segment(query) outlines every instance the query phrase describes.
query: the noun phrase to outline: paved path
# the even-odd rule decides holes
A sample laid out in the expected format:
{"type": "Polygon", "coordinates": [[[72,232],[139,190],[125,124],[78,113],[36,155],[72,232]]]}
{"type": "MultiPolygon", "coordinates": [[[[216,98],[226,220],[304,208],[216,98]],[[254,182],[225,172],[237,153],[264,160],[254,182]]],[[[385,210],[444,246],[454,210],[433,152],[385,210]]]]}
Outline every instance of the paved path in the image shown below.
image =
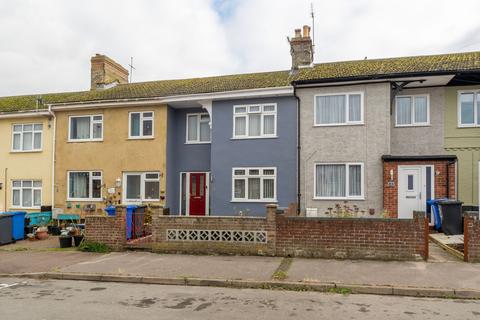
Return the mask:
{"type": "Polygon", "coordinates": [[[480,318],[480,302],[471,300],[454,300],[363,295],[348,295],[301,292],[262,290],[169,286],[73,281],[62,281],[0,278],[0,307],[3,319],[28,320],[33,319],[46,320],[69,319],[73,320],[94,319],[114,320],[131,319],[286,319],[356,319],[360,320],[385,319],[395,320],[400,319],[471,320],[480,318]]]}

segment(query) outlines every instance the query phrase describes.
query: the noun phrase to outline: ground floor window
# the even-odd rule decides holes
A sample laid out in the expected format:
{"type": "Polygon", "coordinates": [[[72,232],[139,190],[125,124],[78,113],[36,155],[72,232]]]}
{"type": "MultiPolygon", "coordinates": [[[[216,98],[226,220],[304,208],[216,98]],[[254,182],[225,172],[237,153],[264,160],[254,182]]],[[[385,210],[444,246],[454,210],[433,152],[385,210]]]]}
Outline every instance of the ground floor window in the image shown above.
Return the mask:
{"type": "Polygon", "coordinates": [[[68,171],[68,200],[80,201],[85,200],[89,200],[102,201],[102,171],[68,171]]]}
{"type": "Polygon", "coordinates": [[[276,201],[276,168],[266,168],[256,167],[254,168],[233,168],[232,172],[233,176],[232,181],[232,201],[259,202],[272,201],[276,201]]]}
{"type": "Polygon", "coordinates": [[[362,199],[364,194],[363,189],[364,174],[363,169],[363,163],[344,163],[322,164],[319,163],[315,165],[315,199],[362,199]]]}
{"type": "Polygon", "coordinates": [[[124,173],[124,201],[132,203],[132,202],[153,201],[160,201],[160,172],[130,172],[128,173],[124,173]]]}
{"type": "Polygon", "coordinates": [[[42,182],[35,180],[12,180],[12,206],[20,208],[37,208],[41,206],[42,198],[42,182]]]}

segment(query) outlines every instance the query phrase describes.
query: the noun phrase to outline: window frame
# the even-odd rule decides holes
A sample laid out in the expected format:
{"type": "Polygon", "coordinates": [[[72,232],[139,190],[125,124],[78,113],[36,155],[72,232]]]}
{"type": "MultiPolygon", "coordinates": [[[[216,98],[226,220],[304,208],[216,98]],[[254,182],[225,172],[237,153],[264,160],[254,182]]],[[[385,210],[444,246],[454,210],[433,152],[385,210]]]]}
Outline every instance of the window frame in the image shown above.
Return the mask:
{"type": "Polygon", "coordinates": [[[258,139],[273,138],[277,138],[277,118],[278,108],[277,103],[262,103],[260,104],[234,105],[233,108],[233,112],[232,139],[258,139]],[[249,136],[249,114],[260,114],[261,117],[260,122],[260,135],[256,136],[249,136]],[[274,133],[270,134],[264,134],[264,117],[267,115],[274,115],[274,133]],[[246,120],[245,127],[245,135],[236,135],[236,118],[242,118],[243,116],[246,120]],[[264,111],[265,106],[273,106],[275,110],[271,111],[264,111]],[[246,108],[246,111],[242,113],[236,113],[236,108],[246,108]],[[253,107],[259,107],[261,111],[255,112],[249,110],[253,107]]]}
{"type": "Polygon", "coordinates": [[[315,162],[313,171],[314,175],[314,191],[313,196],[314,194],[313,200],[365,200],[365,177],[364,162],[315,162]],[[346,197],[325,197],[317,196],[317,166],[321,165],[345,165],[346,167],[345,179],[346,179],[345,183],[346,193],[345,191],[346,197]],[[357,196],[351,196],[347,193],[349,193],[349,165],[360,165],[361,169],[361,195],[357,196]]]}
{"type": "Polygon", "coordinates": [[[210,144],[211,142],[212,131],[210,125],[211,120],[210,115],[208,112],[201,112],[199,113],[186,113],[185,122],[186,120],[185,131],[185,144],[210,144]],[[209,126],[210,134],[209,140],[203,141],[200,140],[200,126],[201,122],[206,122],[205,120],[201,121],[201,117],[207,115],[209,118],[208,122],[209,126]],[[197,122],[197,132],[196,139],[194,140],[190,140],[188,139],[189,127],[189,123],[188,121],[190,116],[195,116],[197,119],[196,124],[197,122]]]}
{"type": "Polygon", "coordinates": [[[68,170],[67,173],[67,201],[83,202],[87,202],[91,201],[96,202],[103,201],[103,171],[101,170],[68,170]],[[89,173],[89,193],[88,198],[74,198],[70,197],[70,173],[89,173]],[[100,181],[101,188],[100,193],[100,198],[94,198],[92,197],[93,193],[93,180],[101,180],[100,181]],[[95,179],[93,177],[93,173],[100,173],[100,178],[96,178],[98,177],[97,175],[95,179]]]}
{"type": "Polygon", "coordinates": [[[86,115],[71,115],[69,116],[68,127],[68,142],[99,142],[103,141],[104,133],[104,115],[102,114],[90,114],[86,115]],[[85,117],[90,117],[90,138],[86,139],[73,139],[71,135],[72,119],[79,118],[87,118],[85,117]],[[101,138],[93,138],[94,124],[95,123],[100,123],[102,124],[101,129],[101,138]],[[99,115],[103,119],[99,120],[94,120],[94,117],[98,117],[99,115]]]}
{"type": "Polygon", "coordinates": [[[18,209],[38,209],[41,207],[43,200],[43,181],[40,179],[12,179],[11,182],[12,193],[11,198],[11,208],[18,209]],[[24,189],[31,189],[32,197],[32,206],[28,207],[24,206],[23,203],[23,182],[30,182],[32,183],[32,187],[26,188],[24,189]],[[18,190],[20,193],[20,205],[15,205],[13,199],[15,190],[18,190]],[[35,206],[35,190],[40,191],[40,204],[39,206],[35,206]],[[14,182],[19,182],[21,183],[21,187],[14,187],[14,182]],[[38,187],[35,187],[34,184],[36,182],[40,182],[42,186],[38,187]]]}
{"type": "Polygon", "coordinates": [[[364,125],[364,111],[365,107],[364,96],[364,91],[352,91],[348,92],[327,93],[319,94],[314,95],[314,102],[313,125],[315,127],[320,127],[343,126],[347,126],[364,125]],[[317,123],[317,97],[338,96],[341,95],[346,96],[345,103],[345,113],[346,117],[345,122],[337,123],[329,123],[325,124],[317,123]],[[360,121],[349,121],[349,103],[350,95],[360,95],[360,121]]]}
{"type": "Polygon", "coordinates": [[[277,167],[232,167],[232,183],[231,202],[256,203],[265,203],[270,202],[274,203],[278,202],[277,199],[277,167]],[[248,178],[260,178],[260,199],[248,199],[248,178]],[[263,198],[263,183],[264,179],[274,179],[274,198],[263,198]],[[235,198],[235,180],[245,180],[245,198],[235,198]],[[239,176],[235,176],[235,170],[245,170],[246,175],[239,176]],[[258,170],[262,173],[258,175],[250,175],[248,170],[258,170]],[[271,175],[267,175],[263,174],[263,170],[273,170],[275,174],[271,175]]]}
{"type": "Polygon", "coordinates": [[[12,127],[11,153],[20,153],[39,152],[43,151],[43,132],[44,124],[42,123],[14,123],[11,125],[12,127]],[[32,133],[32,149],[30,150],[24,150],[23,147],[23,140],[24,130],[23,128],[29,125],[33,126],[32,127],[32,131],[27,131],[32,133]],[[35,133],[40,133],[41,136],[40,141],[40,148],[36,149],[34,148],[35,144],[35,133]],[[20,135],[20,149],[14,149],[14,141],[15,135],[20,135]],[[21,125],[22,126],[22,131],[20,132],[15,132],[14,129],[15,126],[19,126],[21,125]],[[35,125],[42,125],[42,130],[35,130],[35,125]]]}
{"type": "Polygon", "coordinates": [[[458,128],[475,128],[480,127],[480,112],[478,112],[478,108],[477,105],[479,102],[478,95],[480,95],[480,89],[474,89],[472,90],[458,90],[457,93],[457,124],[458,128]],[[461,120],[461,96],[462,94],[466,94],[469,93],[473,94],[473,102],[474,116],[474,120],[472,124],[462,124],[461,120]]]}
{"type": "Polygon", "coordinates": [[[154,121],[155,115],[154,111],[131,111],[130,113],[129,111],[128,132],[128,139],[134,140],[139,139],[153,139],[154,137],[154,127],[155,129],[154,121]],[[131,128],[132,122],[132,115],[134,114],[138,114],[140,115],[139,122],[140,120],[140,125],[139,130],[140,128],[139,136],[133,136],[131,131],[132,127],[131,128]],[[150,135],[144,135],[143,132],[143,124],[144,120],[151,120],[152,122],[152,134],[150,135]],[[150,113],[153,115],[150,117],[144,117],[144,113],[150,113]]]}
{"type": "Polygon", "coordinates": [[[395,127],[415,127],[430,126],[430,94],[426,93],[427,94],[423,94],[399,95],[395,96],[395,107],[394,111],[395,115],[395,127]],[[411,106],[410,104],[411,110],[411,123],[409,124],[398,124],[397,113],[397,106],[398,108],[397,102],[398,98],[410,98],[411,100],[411,106]],[[426,97],[427,103],[427,121],[425,122],[415,122],[415,98],[418,97],[426,97]]]}
{"type": "Polygon", "coordinates": [[[122,187],[122,199],[123,203],[130,204],[140,204],[146,202],[161,202],[161,175],[160,171],[130,171],[128,172],[123,172],[122,187]],[[127,199],[127,176],[140,176],[140,199],[127,199]],[[145,184],[148,180],[150,182],[154,181],[158,181],[159,189],[159,199],[145,199],[145,184]],[[146,174],[158,174],[158,179],[146,178],[146,174]]]}

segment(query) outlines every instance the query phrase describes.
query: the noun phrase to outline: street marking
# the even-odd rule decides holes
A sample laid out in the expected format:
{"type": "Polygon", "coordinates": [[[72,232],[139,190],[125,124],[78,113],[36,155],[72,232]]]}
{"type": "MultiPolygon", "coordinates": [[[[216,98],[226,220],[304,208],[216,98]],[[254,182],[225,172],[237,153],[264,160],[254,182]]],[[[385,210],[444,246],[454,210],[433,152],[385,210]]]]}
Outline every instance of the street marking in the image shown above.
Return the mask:
{"type": "Polygon", "coordinates": [[[11,284],[0,283],[0,290],[3,289],[11,287],[22,284],[26,284],[28,282],[23,282],[19,283],[15,283],[11,284]]]}

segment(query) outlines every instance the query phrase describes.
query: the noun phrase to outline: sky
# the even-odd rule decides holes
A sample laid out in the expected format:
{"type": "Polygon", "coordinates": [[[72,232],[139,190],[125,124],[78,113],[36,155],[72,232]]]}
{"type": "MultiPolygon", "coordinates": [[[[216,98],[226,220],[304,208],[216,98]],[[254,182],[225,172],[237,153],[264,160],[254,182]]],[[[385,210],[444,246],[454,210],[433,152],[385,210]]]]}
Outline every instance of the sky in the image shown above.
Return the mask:
{"type": "Polygon", "coordinates": [[[291,60],[287,36],[293,36],[294,30],[306,24],[311,25],[310,9],[312,2],[315,14],[315,63],[333,61],[470,51],[480,50],[480,0],[406,0],[398,1],[376,0],[148,0],[88,0],[76,1],[54,0],[0,0],[0,96],[90,90],[90,57],[98,53],[105,54],[127,67],[133,56],[135,69],[133,75],[133,82],[289,69],[291,60]]]}

